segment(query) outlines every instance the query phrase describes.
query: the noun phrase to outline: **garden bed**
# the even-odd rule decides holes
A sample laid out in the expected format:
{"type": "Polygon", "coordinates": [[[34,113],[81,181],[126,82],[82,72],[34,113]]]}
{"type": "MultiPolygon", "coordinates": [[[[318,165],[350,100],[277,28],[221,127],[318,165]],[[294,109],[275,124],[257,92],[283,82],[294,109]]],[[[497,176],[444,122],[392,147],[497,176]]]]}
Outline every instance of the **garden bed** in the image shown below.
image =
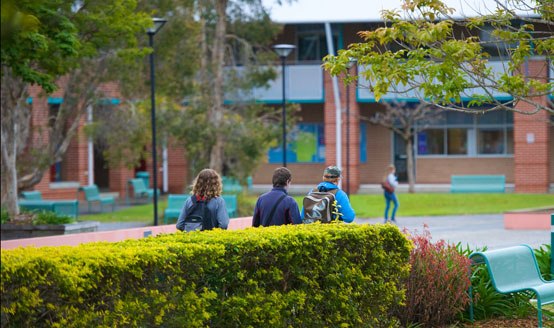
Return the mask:
{"type": "Polygon", "coordinates": [[[504,213],[504,225],[505,229],[520,230],[550,230],[551,226],[551,216],[554,212],[554,207],[550,206],[549,207],[527,210],[516,211],[512,211],[504,213]]]}
{"type": "Polygon", "coordinates": [[[93,221],[85,221],[81,222],[64,224],[47,224],[35,225],[27,223],[22,224],[6,223],[1,225],[1,240],[8,240],[25,238],[44,237],[49,236],[73,234],[85,232],[94,232],[98,230],[99,222],[93,221]]]}
{"type": "Polygon", "coordinates": [[[515,328],[530,328],[538,326],[538,321],[536,317],[532,318],[514,319],[502,319],[504,318],[476,321],[475,323],[466,325],[463,327],[470,328],[504,328],[508,327],[515,328]]]}

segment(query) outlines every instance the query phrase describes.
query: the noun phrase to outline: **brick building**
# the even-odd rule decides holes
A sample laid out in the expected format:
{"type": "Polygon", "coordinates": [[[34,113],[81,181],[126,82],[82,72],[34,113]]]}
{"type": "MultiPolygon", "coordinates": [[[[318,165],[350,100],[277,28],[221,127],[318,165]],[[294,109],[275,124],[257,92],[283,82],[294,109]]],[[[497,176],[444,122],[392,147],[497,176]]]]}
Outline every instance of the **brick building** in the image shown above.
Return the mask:
{"type": "MultiPolygon", "coordinates": [[[[320,179],[324,166],[336,164],[339,159],[349,178],[351,192],[380,191],[379,183],[386,166],[392,162],[396,165],[400,182],[407,182],[406,152],[404,140],[385,128],[369,123],[367,119],[384,108],[367,88],[352,86],[346,88],[339,78],[336,91],[330,75],[321,69],[321,58],[327,54],[329,41],[334,49],[345,48],[348,44],[363,41],[357,36],[357,31],[370,30],[382,26],[381,22],[349,22],[331,23],[310,21],[306,23],[286,23],[283,33],[276,42],[295,45],[295,49],[287,58],[285,89],[288,102],[297,104],[301,107],[299,124],[291,133],[292,140],[287,145],[287,165],[293,172],[295,185],[312,185],[320,179]],[[337,121],[336,108],[339,103],[341,110],[341,138],[336,137],[337,121]],[[341,149],[341,156],[337,157],[337,149],[341,149]],[[341,145],[337,148],[337,140],[341,140],[341,145]]],[[[479,116],[455,112],[444,113],[441,118],[429,128],[417,134],[413,140],[414,148],[416,190],[449,190],[451,175],[482,174],[505,175],[508,189],[517,192],[535,192],[542,193],[554,190],[554,129],[553,118],[544,111],[534,115],[526,115],[503,111],[498,111],[479,116]]],[[[529,58],[524,68],[530,75],[540,77],[545,81],[554,77],[553,64],[543,57],[529,58]]],[[[282,163],[282,151],[278,147],[268,153],[268,164],[263,165],[254,176],[254,184],[266,184],[273,169],[282,163]]],[[[279,77],[269,90],[257,90],[258,100],[278,104],[282,81],[279,77]]],[[[502,53],[490,60],[493,71],[503,69],[502,53]]],[[[408,94],[401,99],[409,104],[418,102],[417,96],[408,94]]],[[[533,100],[550,106],[553,99],[551,95],[533,100]]],[[[390,93],[381,99],[386,102],[398,99],[390,93]]],[[[360,73],[365,67],[352,67],[351,74],[360,73]]],[[[517,110],[531,110],[522,103],[516,103],[517,110]]],[[[510,95],[498,93],[494,95],[499,99],[508,99],[510,95]]],[[[363,76],[358,75],[360,79],[358,85],[364,86],[363,76]]]]}
{"type": "MultiPolygon", "coordinates": [[[[380,26],[380,22],[345,22],[337,23],[311,22],[285,24],[284,31],[275,43],[294,44],[296,48],[287,59],[285,87],[288,102],[298,104],[300,108],[298,125],[289,133],[290,140],[287,147],[287,164],[294,174],[294,186],[311,186],[320,180],[324,167],[337,164],[337,149],[341,149],[340,161],[350,184],[349,189],[353,193],[380,191],[379,184],[386,165],[395,163],[401,183],[406,181],[406,157],[404,141],[385,128],[370,124],[367,119],[384,108],[367,89],[352,86],[347,88],[341,81],[334,83],[330,75],[321,69],[321,58],[327,54],[328,42],[332,40],[333,47],[340,49],[353,42],[360,42],[356,32],[380,26]],[[337,138],[337,104],[341,109],[340,138],[337,138]],[[338,148],[337,140],[342,140],[338,148]]],[[[499,111],[481,116],[452,112],[448,112],[428,129],[417,134],[414,140],[416,190],[448,190],[451,175],[478,174],[500,174],[505,176],[508,187],[516,192],[551,192],[554,188],[554,124],[545,111],[534,115],[524,115],[499,111]]],[[[118,168],[106,169],[100,153],[96,152],[81,129],[69,148],[64,161],[53,166],[36,187],[47,198],[74,198],[80,185],[95,183],[102,189],[125,195],[127,182],[137,171],[146,170],[153,174],[149,159],[135,169],[118,168]]],[[[186,157],[183,150],[171,148],[167,150],[167,165],[160,164],[159,188],[174,193],[181,193],[188,182],[186,157]]],[[[253,184],[263,190],[269,184],[273,170],[282,164],[282,151],[280,146],[269,151],[265,162],[253,174],[253,184]]],[[[47,99],[38,96],[38,90],[32,90],[33,122],[37,124],[47,119],[45,114],[63,100],[55,93],[47,99]]],[[[282,98],[281,75],[267,88],[252,91],[257,100],[271,104],[279,111],[282,98]]],[[[535,75],[547,79],[553,79],[554,66],[544,58],[538,57],[529,60],[525,69],[535,75]]],[[[117,85],[108,84],[103,86],[110,102],[117,104],[120,97],[117,85]]],[[[545,104],[552,103],[551,95],[534,100],[545,104]]],[[[359,73],[364,67],[352,67],[352,74],[359,73]]],[[[409,103],[417,102],[417,97],[403,99],[409,103]]],[[[516,104],[518,110],[528,110],[524,104],[516,104]]],[[[503,65],[500,58],[495,64],[503,65]]]]}

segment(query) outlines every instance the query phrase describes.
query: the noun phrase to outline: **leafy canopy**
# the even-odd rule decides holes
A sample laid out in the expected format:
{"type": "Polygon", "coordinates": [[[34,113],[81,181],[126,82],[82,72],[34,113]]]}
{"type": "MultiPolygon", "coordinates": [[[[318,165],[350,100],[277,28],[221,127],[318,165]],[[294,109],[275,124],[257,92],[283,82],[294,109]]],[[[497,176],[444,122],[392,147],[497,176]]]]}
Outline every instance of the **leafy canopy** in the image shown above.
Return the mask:
{"type": "MultiPolygon", "coordinates": [[[[2,67],[11,69],[11,73],[21,78],[24,82],[41,86],[47,92],[51,92],[57,88],[55,84],[57,78],[78,67],[82,59],[93,58],[111,51],[125,57],[145,54],[146,50],[139,48],[137,34],[143,34],[146,28],[152,24],[151,17],[145,12],[137,11],[137,0],[124,0],[110,1],[104,0],[90,1],[36,0],[2,1],[1,13],[2,39],[1,55],[2,67]]],[[[7,73],[3,69],[2,74],[7,73]]]]}
{"type": "MultiPolygon", "coordinates": [[[[537,77],[523,69],[532,56],[544,56],[551,61],[554,55],[554,6],[552,1],[529,1],[511,0],[506,4],[496,0],[497,8],[473,18],[453,18],[454,11],[439,0],[404,0],[402,11],[382,11],[385,26],[369,31],[362,31],[357,34],[365,41],[352,44],[345,50],[339,51],[338,56],[327,56],[324,60],[324,66],[332,75],[338,75],[346,72],[348,62],[353,58],[357,59],[358,64],[366,68],[361,74],[369,82],[368,86],[378,100],[388,93],[403,93],[417,91],[420,100],[446,108],[472,112],[477,107],[486,107],[492,110],[503,109],[518,111],[512,106],[521,100],[534,109],[524,113],[531,114],[544,110],[554,114],[552,107],[534,98],[551,95],[554,89],[554,82],[537,77]],[[499,60],[503,62],[501,71],[493,70],[491,63],[499,60]],[[510,95],[510,100],[499,100],[498,93],[510,95]]],[[[349,77],[347,81],[351,82],[357,77],[349,77]]],[[[546,60],[543,69],[548,69],[546,60]]]]}

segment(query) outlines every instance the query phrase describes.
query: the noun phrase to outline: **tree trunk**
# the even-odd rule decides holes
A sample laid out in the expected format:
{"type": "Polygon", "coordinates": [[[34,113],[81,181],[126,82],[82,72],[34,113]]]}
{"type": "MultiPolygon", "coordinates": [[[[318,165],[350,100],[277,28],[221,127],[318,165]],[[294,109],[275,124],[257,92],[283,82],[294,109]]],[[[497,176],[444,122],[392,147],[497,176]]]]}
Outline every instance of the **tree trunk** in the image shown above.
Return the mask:
{"type": "Polygon", "coordinates": [[[406,137],[404,138],[406,147],[407,163],[407,172],[409,187],[408,192],[410,193],[414,193],[415,191],[415,186],[414,167],[413,144],[413,137],[412,133],[407,133],[407,139],[406,137]]]}
{"type": "Polygon", "coordinates": [[[226,23],[226,16],[227,0],[217,0],[215,5],[217,20],[213,44],[213,48],[212,67],[214,75],[213,104],[209,118],[212,126],[216,131],[215,140],[210,153],[210,167],[218,172],[222,173],[224,160],[223,158],[224,152],[224,136],[222,128],[223,120],[223,110],[224,112],[223,101],[224,97],[223,92],[223,72],[225,53],[226,23]]]}
{"type": "Polygon", "coordinates": [[[29,132],[30,120],[30,112],[26,103],[28,86],[20,79],[13,76],[11,71],[7,67],[3,68],[1,91],[1,158],[2,186],[1,196],[2,204],[6,209],[11,218],[19,214],[19,208],[17,202],[18,186],[17,157],[23,150],[26,144],[29,132]]]}
{"type": "MultiPolygon", "coordinates": [[[[17,172],[16,165],[15,142],[9,142],[4,128],[2,128],[2,155],[1,159],[2,163],[2,206],[6,208],[10,218],[12,218],[20,213],[17,201],[17,172]]],[[[18,130],[15,128],[11,132],[15,134],[18,130]]]]}

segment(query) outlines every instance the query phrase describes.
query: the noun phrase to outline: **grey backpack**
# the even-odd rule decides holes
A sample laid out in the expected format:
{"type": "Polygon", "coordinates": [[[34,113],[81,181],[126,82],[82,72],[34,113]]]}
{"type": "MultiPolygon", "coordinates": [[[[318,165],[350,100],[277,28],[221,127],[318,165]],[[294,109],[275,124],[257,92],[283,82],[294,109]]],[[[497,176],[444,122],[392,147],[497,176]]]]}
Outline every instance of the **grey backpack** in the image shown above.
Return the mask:
{"type": "Polygon", "coordinates": [[[322,223],[328,223],[335,219],[336,219],[334,213],[336,208],[335,201],[336,200],[335,196],[338,190],[339,189],[333,189],[329,191],[317,190],[319,191],[312,191],[304,197],[303,202],[304,215],[302,219],[304,223],[312,223],[318,221],[322,223]]]}

